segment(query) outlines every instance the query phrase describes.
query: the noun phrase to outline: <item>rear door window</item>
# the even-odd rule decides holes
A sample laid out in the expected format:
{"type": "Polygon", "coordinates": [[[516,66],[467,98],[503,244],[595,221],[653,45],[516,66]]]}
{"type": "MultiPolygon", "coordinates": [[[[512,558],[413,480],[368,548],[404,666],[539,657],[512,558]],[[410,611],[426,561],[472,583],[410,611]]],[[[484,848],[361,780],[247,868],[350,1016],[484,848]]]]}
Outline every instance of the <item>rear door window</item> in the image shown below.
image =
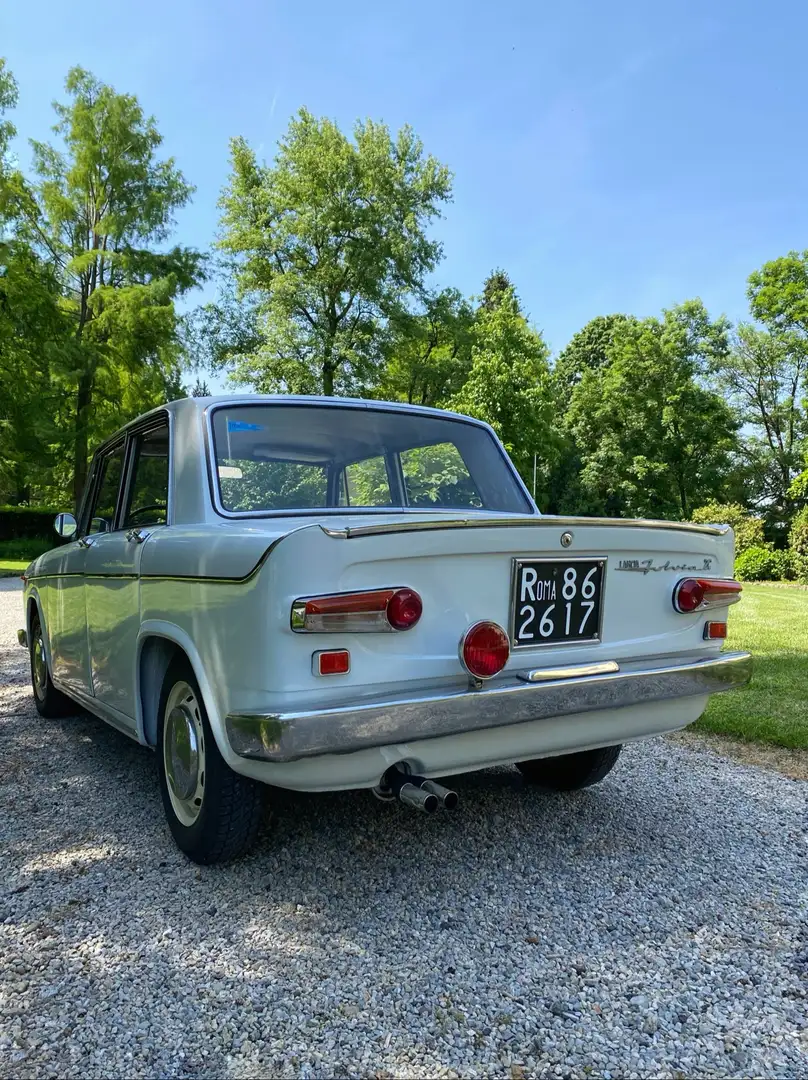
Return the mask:
{"type": "Polygon", "coordinates": [[[129,489],[128,505],[123,524],[125,528],[150,525],[167,524],[169,475],[169,430],[166,424],[135,436],[135,441],[132,477],[129,489]]]}
{"type": "Polygon", "coordinates": [[[106,452],[97,464],[99,476],[89,514],[88,535],[111,531],[115,528],[116,512],[123,473],[124,453],[124,443],[122,442],[115,447],[106,452]]]}
{"type": "Polygon", "coordinates": [[[359,507],[376,507],[393,505],[385,460],[382,455],[349,464],[344,471],[344,483],[340,495],[345,497],[344,505],[359,507]]]}
{"type": "Polygon", "coordinates": [[[400,455],[407,505],[417,507],[427,507],[482,508],[482,500],[465,463],[456,445],[450,441],[404,450],[400,455]]]}

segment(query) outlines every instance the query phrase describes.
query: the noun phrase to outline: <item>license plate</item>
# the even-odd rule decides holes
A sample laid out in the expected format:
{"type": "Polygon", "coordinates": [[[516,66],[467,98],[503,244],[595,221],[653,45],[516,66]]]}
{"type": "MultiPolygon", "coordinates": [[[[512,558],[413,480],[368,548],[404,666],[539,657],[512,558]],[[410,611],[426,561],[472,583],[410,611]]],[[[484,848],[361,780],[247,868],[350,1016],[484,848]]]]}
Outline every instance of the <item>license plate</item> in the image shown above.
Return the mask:
{"type": "Polygon", "coordinates": [[[514,648],[574,642],[598,642],[600,638],[605,559],[514,559],[511,641],[514,648]]]}

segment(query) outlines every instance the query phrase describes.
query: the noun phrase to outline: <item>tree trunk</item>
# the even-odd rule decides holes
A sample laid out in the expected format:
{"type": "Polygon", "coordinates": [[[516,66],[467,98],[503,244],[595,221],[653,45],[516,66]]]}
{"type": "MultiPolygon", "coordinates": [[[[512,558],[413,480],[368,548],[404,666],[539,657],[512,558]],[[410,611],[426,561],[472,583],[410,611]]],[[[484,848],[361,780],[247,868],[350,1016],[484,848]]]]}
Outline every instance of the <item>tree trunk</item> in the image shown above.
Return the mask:
{"type": "Polygon", "coordinates": [[[322,372],[323,384],[323,396],[334,396],[334,380],[335,366],[329,361],[324,361],[322,372]]]}
{"type": "Polygon", "coordinates": [[[92,375],[88,373],[83,373],[79,380],[76,399],[75,437],[74,444],[74,483],[73,488],[75,511],[78,514],[87,476],[88,452],[89,415],[92,396],[92,375]]]}

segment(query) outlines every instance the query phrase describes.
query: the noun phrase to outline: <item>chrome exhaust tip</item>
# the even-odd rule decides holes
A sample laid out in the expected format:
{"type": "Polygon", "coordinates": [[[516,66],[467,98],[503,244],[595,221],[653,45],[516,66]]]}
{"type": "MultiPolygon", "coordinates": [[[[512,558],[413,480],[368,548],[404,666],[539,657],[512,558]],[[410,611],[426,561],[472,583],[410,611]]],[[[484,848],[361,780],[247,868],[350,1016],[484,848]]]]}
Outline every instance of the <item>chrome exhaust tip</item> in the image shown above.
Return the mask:
{"type": "Polygon", "coordinates": [[[412,783],[405,783],[399,788],[398,797],[401,802],[429,814],[435,813],[439,807],[439,800],[437,796],[412,783]]]}
{"type": "Polygon", "coordinates": [[[459,802],[459,796],[454,790],[449,789],[434,781],[428,779],[424,779],[421,784],[421,790],[428,792],[436,796],[443,808],[447,810],[454,810],[457,806],[459,802]]]}
{"type": "Polygon", "coordinates": [[[382,789],[388,788],[400,802],[426,813],[431,814],[435,813],[439,807],[440,801],[437,795],[423,788],[424,778],[411,775],[393,767],[385,775],[382,780],[382,789]]]}

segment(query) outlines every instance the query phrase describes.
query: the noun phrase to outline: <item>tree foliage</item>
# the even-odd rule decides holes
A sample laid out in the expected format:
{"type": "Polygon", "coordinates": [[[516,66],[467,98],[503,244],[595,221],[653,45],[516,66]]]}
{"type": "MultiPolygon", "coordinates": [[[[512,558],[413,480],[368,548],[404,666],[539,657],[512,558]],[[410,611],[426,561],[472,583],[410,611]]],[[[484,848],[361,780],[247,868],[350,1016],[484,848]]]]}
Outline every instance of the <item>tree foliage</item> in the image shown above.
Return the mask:
{"type": "Polygon", "coordinates": [[[273,165],[262,164],[243,138],[231,142],[231,177],[221,199],[223,214],[220,247],[230,257],[240,296],[253,296],[259,313],[260,343],[249,352],[238,355],[233,377],[259,391],[285,390],[308,393],[352,392],[376,380],[384,355],[382,346],[389,323],[402,320],[410,298],[421,296],[425,279],[441,258],[441,245],[425,232],[451,193],[450,173],[433,157],[425,156],[421,142],[407,126],[394,139],[386,126],[369,120],[356,124],[353,142],[331,120],[319,119],[303,108],[290,124],[273,165]]]}
{"type": "Polygon", "coordinates": [[[178,386],[179,352],[175,299],[201,281],[203,263],[198,252],[178,247],[165,250],[175,212],[189,200],[192,190],[172,159],[158,159],[161,138],[153,119],[145,116],[137,99],[101,83],[81,68],[73,68],[66,79],[67,104],[56,103],[58,146],[32,141],[36,179],[30,200],[26,200],[24,234],[40,258],[51,268],[58,282],[61,311],[70,323],[71,348],[64,351],[56,379],[72,396],[71,452],[74,496],[77,501],[84,487],[91,434],[112,430],[132,413],[165,399],[167,388],[178,386]]]}
{"type": "Polygon", "coordinates": [[[480,305],[472,330],[471,365],[467,380],[462,387],[448,402],[448,407],[488,422],[501,438],[523,478],[531,485],[534,454],[541,469],[542,490],[536,494],[544,500],[547,477],[558,451],[558,437],[554,429],[548,348],[540,333],[531,327],[522,313],[513,287],[509,284],[497,297],[496,302],[480,305]]]}
{"type": "Polygon", "coordinates": [[[569,428],[582,455],[582,485],[605,504],[611,497],[630,515],[687,518],[696,504],[723,495],[737,445],[737,421],[724,400],[701,383],[708,363],[727,351],[727,326],[724,320],[711,321],[700,301],[692,301],[664,312],[663,318],[627,319],[615,328],[606,365],[585,371],[572,395],[568,417],[569,428]]]}

